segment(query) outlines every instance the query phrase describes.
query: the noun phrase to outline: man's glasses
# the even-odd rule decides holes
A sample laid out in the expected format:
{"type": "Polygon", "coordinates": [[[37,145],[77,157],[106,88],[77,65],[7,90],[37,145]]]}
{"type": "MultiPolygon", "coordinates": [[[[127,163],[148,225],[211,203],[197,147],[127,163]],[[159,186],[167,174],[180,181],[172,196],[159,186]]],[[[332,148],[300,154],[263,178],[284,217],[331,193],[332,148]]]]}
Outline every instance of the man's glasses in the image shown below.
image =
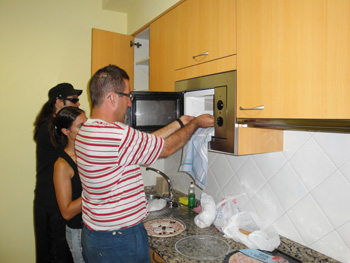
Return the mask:
{"type": "Polygon", "coordinates": [[[79,102],[79,98],[62,98],[63,100],[67,100],[75,104],[78,102],[79,102]]]}
{"type": "Polygon", "coordinates": [[[126,93],[118,92],[114,91],[116,94],[127,97],[132,101],[133,101],[133,95],[130,93],[126,93]]]}

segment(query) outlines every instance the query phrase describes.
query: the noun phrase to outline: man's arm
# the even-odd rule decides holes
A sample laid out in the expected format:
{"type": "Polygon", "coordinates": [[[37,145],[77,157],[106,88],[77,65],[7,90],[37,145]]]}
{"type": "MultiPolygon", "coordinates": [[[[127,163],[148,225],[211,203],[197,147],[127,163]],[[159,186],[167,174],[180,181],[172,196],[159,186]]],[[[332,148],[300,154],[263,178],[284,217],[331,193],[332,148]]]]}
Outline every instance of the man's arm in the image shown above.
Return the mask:
{"type": "MultiPolygon", "coordinates": [[[[164,139],[165,139],[175,132],[181,128],[181,127],[178,121],[174,121],[172,122],[166,126],[152,133],[152,134],[160,137],[164,139]]],[[[182,121],[183,125],[187,125],[190,121],[194,119],[196,117],[185,115],[184,115],[179,118],[182,121]]]]}
{"type": "MultiPolygon", "coordinates": [[[[208,114],[203,114],[192,120],[185,126],[183,128],[179,129],[164,140],[164,146],[161,153],[159,157],[167,157],[171,155],[179,149],[183,147],[185,144],[191,137],[195,131],[199,128],[204,128],[213,127],[214,125],[214,117],[208,114]]],[[[179,123],[178,126],[180,126],[179,123]]]]}

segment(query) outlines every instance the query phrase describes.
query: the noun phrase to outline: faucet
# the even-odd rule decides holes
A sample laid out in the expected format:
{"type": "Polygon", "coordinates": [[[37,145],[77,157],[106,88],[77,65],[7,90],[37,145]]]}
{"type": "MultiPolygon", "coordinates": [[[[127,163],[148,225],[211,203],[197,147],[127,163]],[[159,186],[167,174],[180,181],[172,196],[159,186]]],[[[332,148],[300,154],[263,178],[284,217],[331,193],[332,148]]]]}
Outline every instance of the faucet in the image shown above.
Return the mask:
{"type": "Polygon", "coordinates": [[[159,170],[151,167],[147,167],[146,170],[146,171],[150,170],[155,172],[159,174],[166,179],[167,183],[168,183],[169,193],[169,198],[165,198],[165,200],[169,202],[169,208],[172,208],[173,206],[173,190],[171,181],[169,177],[165,174],[159,170]]]}

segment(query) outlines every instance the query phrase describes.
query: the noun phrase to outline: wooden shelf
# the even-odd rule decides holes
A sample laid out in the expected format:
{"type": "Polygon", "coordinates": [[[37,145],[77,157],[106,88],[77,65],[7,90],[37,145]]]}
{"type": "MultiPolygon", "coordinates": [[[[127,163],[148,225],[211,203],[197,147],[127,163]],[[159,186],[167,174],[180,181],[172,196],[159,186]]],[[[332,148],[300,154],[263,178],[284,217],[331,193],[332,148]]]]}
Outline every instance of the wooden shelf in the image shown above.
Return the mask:
{"type": "Polygon", "coordinates": [[[135,65],[148,66],[149,66],[149,59],[151,58],[148,57],[146,58],[145,58],[136,62],[135,61],[135,65]]]}

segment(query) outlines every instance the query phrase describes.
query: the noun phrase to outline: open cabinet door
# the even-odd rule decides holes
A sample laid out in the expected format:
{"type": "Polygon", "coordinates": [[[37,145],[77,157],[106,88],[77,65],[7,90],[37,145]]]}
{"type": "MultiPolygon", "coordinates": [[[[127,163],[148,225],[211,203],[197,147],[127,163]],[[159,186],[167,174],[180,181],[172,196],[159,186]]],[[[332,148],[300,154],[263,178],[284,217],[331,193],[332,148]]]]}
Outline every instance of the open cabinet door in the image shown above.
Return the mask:
{"type": "Polygon", "coordinates": [[[133,90],[134,56],[134,48],[130,46],[130,41],[134,42],[134,37],[108,31],[92,28],[92,50],[91,73],[92,76],[97,70],[110,64],[113,64],[125,70],[129,76],[130,80],[130,89],[133,90]]]}

